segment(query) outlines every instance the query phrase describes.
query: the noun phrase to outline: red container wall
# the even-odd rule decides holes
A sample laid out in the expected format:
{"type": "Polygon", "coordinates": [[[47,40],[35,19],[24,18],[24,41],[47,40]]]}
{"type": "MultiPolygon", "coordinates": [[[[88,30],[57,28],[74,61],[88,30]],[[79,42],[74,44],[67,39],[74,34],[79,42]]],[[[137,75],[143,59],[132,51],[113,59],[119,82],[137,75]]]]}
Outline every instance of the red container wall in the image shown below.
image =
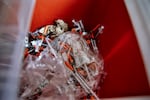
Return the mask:
{"type": "Polygon", "coordinates": [[[82,19],[85,26],[86,30],[90,30],[96,25],[99,23],[105,26],[105,29],[103,34],[99,36],[97,40],[100,52],[102,55],[104,59],[105,66],[105,70],[108,74],[101,89],[100,89],[98,93],[100,97],[108,97],[106,98],[113,97],[131,96],[142,95],[150,95],[150,90],[143,63],[137,42],[127,11],[124,4],[123,0],[37,0],[36,4],[32,22],[31,27],[31,31],[35,30],[35,29],[45,25],[47,24],[51,24],[52,23],[54,19],[58,19],[59,18],[64,20],[71,25],[71,21],[73,18],[78,20],[82,19]]]}

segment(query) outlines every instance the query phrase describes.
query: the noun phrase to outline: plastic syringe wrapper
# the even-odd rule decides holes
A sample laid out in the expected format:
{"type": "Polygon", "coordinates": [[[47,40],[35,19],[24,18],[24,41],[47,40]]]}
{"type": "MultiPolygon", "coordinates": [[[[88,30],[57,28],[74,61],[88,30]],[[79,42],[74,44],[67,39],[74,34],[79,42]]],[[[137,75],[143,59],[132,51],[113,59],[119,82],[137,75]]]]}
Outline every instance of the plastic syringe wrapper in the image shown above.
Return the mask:
{"type": "Polygon", "coordinates": [[[98,56],[96,51],[95,53],[93,49],[92,49],[89,43],[87,43],[87,38],[85,38],[77,31],[75,31],[75,28],[71,30],[67,29],[67,24],[62,21],[64,20],[57,20],[56,22],[56,26],[54,26],[48,25],[42,28],[30,33],[28,37],[26,37],[26,41],[25,54],[24,64],[20,75],[21,79],[20,89],[19,96],[22,100],[60,100],[58,99],[65,100],[81,100],[85,98],[88,99],[94,99],[98,100],[99,98],[96,94],[96,92],[99,86],[99,84],[103,79],[104,72],[103,59],[98,56]]]}

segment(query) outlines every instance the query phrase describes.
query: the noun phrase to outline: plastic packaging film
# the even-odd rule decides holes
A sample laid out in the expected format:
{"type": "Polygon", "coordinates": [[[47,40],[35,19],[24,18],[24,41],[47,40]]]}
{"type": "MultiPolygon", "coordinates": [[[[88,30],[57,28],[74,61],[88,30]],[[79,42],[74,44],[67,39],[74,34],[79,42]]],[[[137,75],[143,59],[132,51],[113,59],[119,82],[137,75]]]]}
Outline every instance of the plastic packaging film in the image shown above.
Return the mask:
{"type": "Polygon", "coordinates": [[[61,97],[61,100],[80,100],[84,99],[91,100],[99,100],[99,98],[96,94],[96,90],[99,86],[99,82],[103,81],[104,72],[103,59],[98,56],[99,53],[96,44],[96,38],[102,31],[104,27],[99,25],[96,26],[92,31],[88,32],[85,31],[82,21],[77,21],[73,20],[74,27],[69,30],[68,25],[63,20],[59,19],[54,22],[54,25],[47,25],[35,31],[28,34],[25,39],[25,48],[23,66],[21,73],[21,80],[19,96],[21,100],[59,100],[61,97]]]}
{"type": "Polygon", "coordinates": [[[0,100],[17,100],[17,93],[19,81],[19,73],[21,68],[23,49],[24,51],[23,44],[23,40],[28,31],[30,23],[30,20],[31,18],[34,5],[34,0],[0,0],[0,43],[0,67],[0,100]]]}

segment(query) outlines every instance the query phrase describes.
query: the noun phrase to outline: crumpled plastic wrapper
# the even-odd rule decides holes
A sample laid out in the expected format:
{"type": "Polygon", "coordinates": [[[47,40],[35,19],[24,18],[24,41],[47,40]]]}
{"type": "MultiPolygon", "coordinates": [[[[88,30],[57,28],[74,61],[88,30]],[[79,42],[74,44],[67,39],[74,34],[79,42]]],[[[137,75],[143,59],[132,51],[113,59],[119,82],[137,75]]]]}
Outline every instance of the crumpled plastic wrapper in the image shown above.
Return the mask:
{"type": "MultiPolygon", "coordinates": [[[[85,39],[80,35],[75,32],[69,31],[63,31],[63,33],[59,34],[59,35],[52,39],[48,37],[45,37],[38,40],[40,40],[45,43],[44,49],[41,50],[40,53],[33,55],[33,53],[29,55],[24,59],[24,63],[20,76],[21,78],[19,96],[20,100],[71,100],[90,99],[99,100],[99,98],[96,94],[95,92],[98,87],[99,83],[103,78],[102,77],[104,74],[103,67],[103,59],[101,58],[92,51],[90,47],[87,43],[85,39]]],[[[31,41],[34,42],[36,41],[31,41]]]]}

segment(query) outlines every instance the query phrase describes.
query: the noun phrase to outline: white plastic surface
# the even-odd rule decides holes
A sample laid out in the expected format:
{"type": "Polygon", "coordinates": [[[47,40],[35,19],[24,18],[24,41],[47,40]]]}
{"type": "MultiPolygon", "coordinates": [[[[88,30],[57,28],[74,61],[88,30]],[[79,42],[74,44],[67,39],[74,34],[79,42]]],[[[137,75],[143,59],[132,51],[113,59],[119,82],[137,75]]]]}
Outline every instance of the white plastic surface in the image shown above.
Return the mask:
{"type": "Polygon", "coordinates": [[[33,9],[34,8],[35,0],[1,0],[0,3],[0,46],[0,89],[0,100],[17,100],[18,81],[19,73],[20,72],[22,59],[23,53],[24,40],[25,36],[29,29],[30,23],[31,18],[33,9]]]}

